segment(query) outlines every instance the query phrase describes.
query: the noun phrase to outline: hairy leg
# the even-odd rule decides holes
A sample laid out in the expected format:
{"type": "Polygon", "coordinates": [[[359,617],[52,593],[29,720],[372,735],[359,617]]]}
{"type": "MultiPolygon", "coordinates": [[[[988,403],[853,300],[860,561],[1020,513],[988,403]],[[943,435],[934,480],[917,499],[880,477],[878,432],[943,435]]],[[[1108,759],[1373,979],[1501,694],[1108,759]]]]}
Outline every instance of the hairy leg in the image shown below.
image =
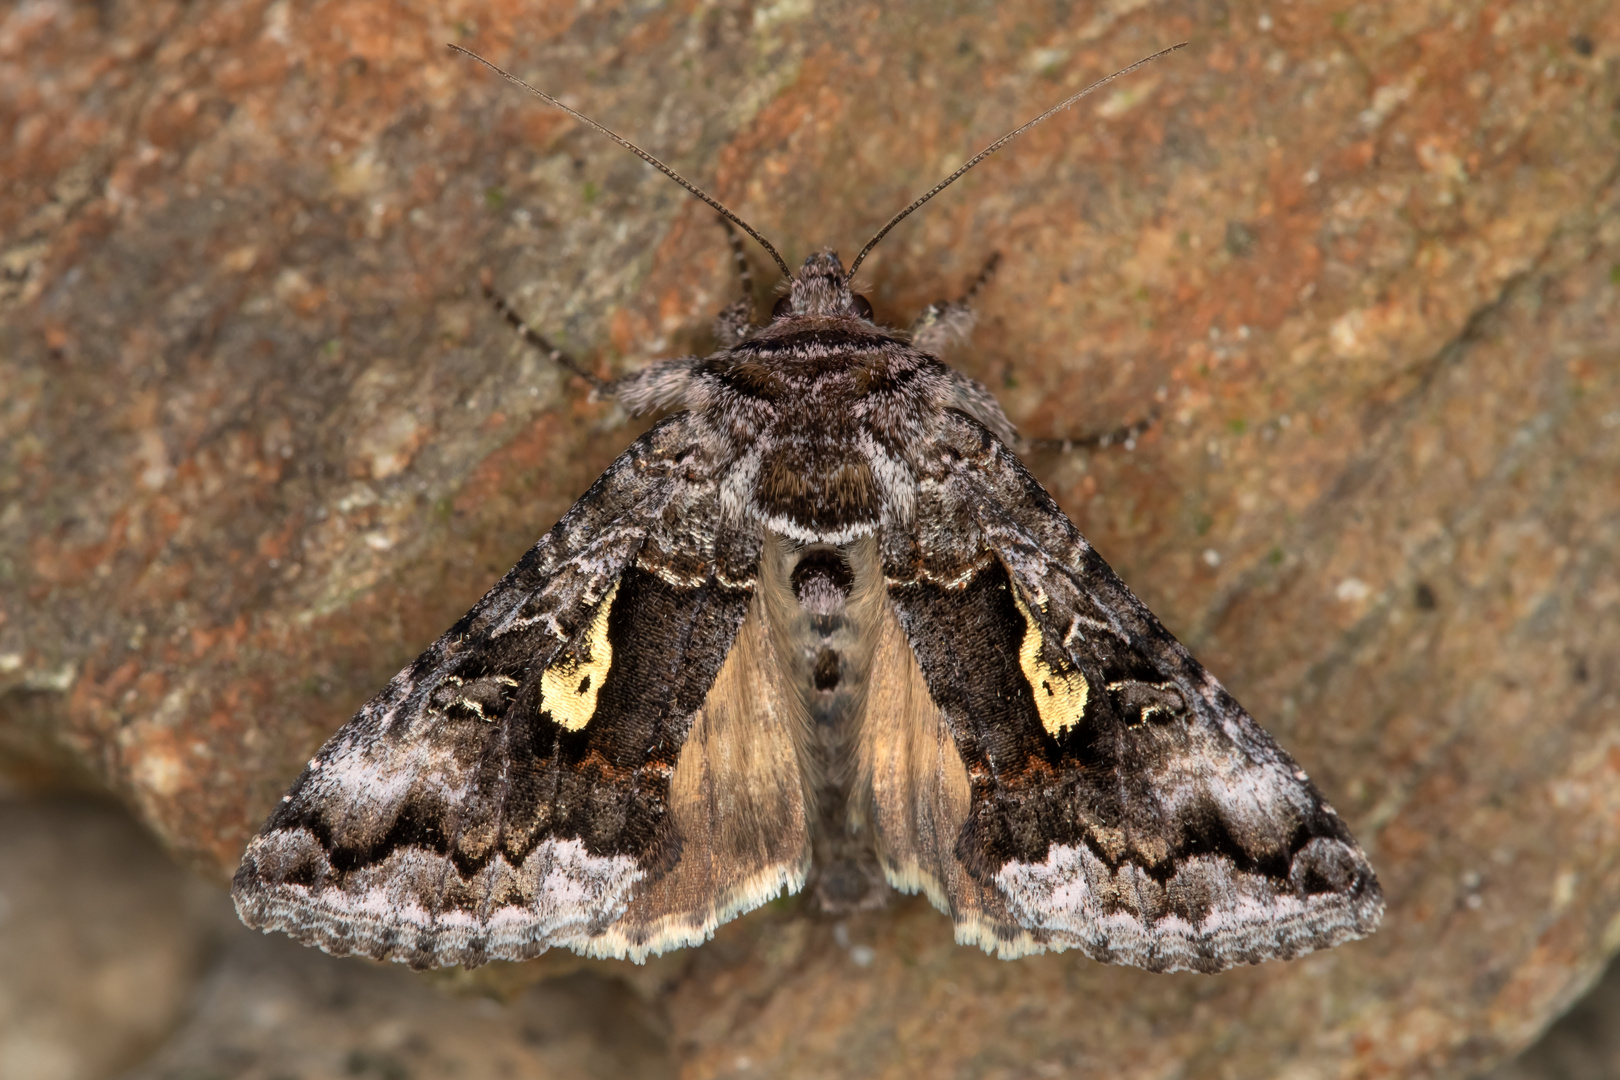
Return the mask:
{"type": "Polygon", "coordinates": [[[935,302],[921,312],[910,328],[913,345],[924,351],[936,354],[951,342],[965,339],[973,327],[975,318],[971,305],[973,300],[991,278],[1000,260],[999,252],[991,255],[974,281],[962,296],[955,300],[935,302]]]}
{"type": "Polygon", "coordinates": [[[528,324],[493,286],[493,275],[486,269],[480,273],[480,283],[486,298],[509,325],[513,327],[523,341],[535,348],[561,367],[589,383],[595,392],[601,392],[608,386],[607,382],[586,369],[571,355],[556,347],[528,324]]]}
{"type": "Polygon", "coordinates": [[[753,280],[750,268],[746,258],[742,237],[727,219],[721,218],[721,224],[726,230],[742,294],[742,298],[726,306],[715,319],[714,334],[720,347],[729,347],[745,339],[754,326],[753,280]]]}

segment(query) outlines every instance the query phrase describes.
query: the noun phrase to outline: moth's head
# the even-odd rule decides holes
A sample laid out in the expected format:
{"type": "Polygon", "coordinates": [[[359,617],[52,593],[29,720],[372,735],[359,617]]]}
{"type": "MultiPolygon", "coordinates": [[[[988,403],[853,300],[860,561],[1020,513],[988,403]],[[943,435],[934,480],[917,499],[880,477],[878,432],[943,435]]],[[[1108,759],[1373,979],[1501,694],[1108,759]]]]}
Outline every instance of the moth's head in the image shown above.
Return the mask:
{"type": "Polygon", "coordinates": [[[793,316],[852,317],[868,320],[873,318],[873,310],[866,298],[849,289],[849,277],[835,252],[826,251],[810,255],[792,279],[789,292],[778,300],[772,311],[773,320],[793,316]]]}

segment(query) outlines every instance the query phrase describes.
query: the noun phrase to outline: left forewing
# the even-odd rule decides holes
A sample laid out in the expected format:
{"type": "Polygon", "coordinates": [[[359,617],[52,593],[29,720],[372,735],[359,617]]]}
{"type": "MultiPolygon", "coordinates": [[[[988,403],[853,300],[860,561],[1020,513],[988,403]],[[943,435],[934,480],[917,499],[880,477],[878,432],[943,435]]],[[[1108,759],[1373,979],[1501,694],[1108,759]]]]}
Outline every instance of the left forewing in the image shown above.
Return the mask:
{"type": "Polygon", "coordinates": [[[704,937],[716,923],[801,881],[805,829],[797,779],[778,783],[782,723],[764,726],[743,746],[737,729],[749,719],[732,706],[762,663],[750,613],[760,544],[751,533],[722,527],[717,467],[689,415],[662,422],[628,450],[589,492],[469,614],[410,665],[319,750],[245,854],[232,888],[242,920],[327,949],[430,967],[529,957],[560,944],[588,954],[639,957],[704,937]]]}
{"type": "Polygon", "coordinates": [[[1216,971],[1241,963],[1289,957],[1372,933],[1383,914],[1382,895],[1367,860],[1345,826],[1299,767],[1126,588],[1010,452],[975,423],[961,419],[954,467],[919,498],[917,544],[908,566],[890,565],[890,593],[923,676],[966,768],[971,797],[955,840],[955,855],[972,879],[999,892],[1014,926],[960,925],[958,933],[1004,955],[1042,948],[1077,948],[1098,959],[1152,969],[1216,971]],[[931,518],[948,519],[973,506],[971,525],[932,530],[931,518]],[[951,552],[949,536],[968,541],[951,552]]]}

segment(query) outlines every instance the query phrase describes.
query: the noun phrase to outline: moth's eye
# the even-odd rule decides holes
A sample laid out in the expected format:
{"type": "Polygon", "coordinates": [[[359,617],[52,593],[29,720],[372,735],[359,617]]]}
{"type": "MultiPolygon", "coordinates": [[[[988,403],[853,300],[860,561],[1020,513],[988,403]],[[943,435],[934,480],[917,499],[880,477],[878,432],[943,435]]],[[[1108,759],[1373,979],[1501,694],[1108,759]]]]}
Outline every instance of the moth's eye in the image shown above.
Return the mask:
{"type": "Polygon", "coordinates": [[[790,296],[783,296],[776,301],[772,309],[771,315],[773,319],[784,317],[792,313],[792,302],[790,296]]]}
{"type": "Polygon", "coordinates": [[[873,308],[867,299],[859,294],[852,294],[852,301],[851,306],[855,316],[868,320],[873,319],[873,308]]]}

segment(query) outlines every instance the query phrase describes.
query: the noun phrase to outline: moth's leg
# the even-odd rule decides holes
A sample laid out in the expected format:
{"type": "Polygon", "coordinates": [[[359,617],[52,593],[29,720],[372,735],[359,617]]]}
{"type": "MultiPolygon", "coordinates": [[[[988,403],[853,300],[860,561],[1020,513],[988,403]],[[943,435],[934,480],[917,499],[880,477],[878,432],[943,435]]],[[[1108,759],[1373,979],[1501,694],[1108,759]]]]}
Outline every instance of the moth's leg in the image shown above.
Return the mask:
{"type": "Polygon", "coordinates": [[[492,273],[486,269],[480,273],[480,282],[485,296],[495,309],[516,331],[521,339],[545,355],[552,361],[571,373],[580,377],[590,384],[594,393],[601,394],[609,384],[582,366],[575,358],[552,344],[542,335],[529,326],[504,297],[494,289],[492,273]]]}
{"type": "Polygon", "coordinates": [[[726,306],[716,318],[713,329],[718,344],[722,347],[730,347],[745,339],[753,328],[754,318],[753,281],[750,268],[746,257],[742,238],[729,221],[722,217],[720,221],[726,231],[742,294],[742,298],[726,306]]]}
{"type": "Polygon", "coordinates": [[[1065,453],[1121,445],[1127,450],[1134,450],[1136,440],[1151,427],[1157,416],[1156,410],[1140,421],[1105,432],[1068,438],[1028,439],[1019,436],[994,397],[984,385],[953,370],[954,406],[977,420],[1020,455],[1036,451],[1065,453]]]}
{"type": "Polygon", "coordinates": [[[642,369],[600,386],[593,392],[597,398],[614,399],[631,415],[643,415],[662,410],[696,405],[694,372],[702,357],[679,357],[655,362],[642,369]]]}
{"type": "MultiPolygon", "coordinates": [[[[631,415],[641,415],[669,408],[695,406],[693,373],[701,358],[682,357],[658,362],[598,388],[597,396],[616,398],[631,415]]],[[[714,334],[720,347],[730,347],[745,339],[754,330],[753,280],[741,236],[727,219],[721,217],[720,222],[726,232],[743,297],[722,309],[714,324],[714,334]]]]}
{"type": "Polygon", "coordinates": [[[1049,451],[1064,453],[1080,450],[1105,448],[1115,445],[1121,445],[1128,451],[1135,449],[1136,440],[1153,425],[1157,415],[1156,411],[1142,419],[1106,432],[1072,438],[1020,439],[1014,448],[1020,453],[1035,451],[1049,451]]]}
{"type": "MultiPolygon", "coordinates": [[[[655,363],[596,389],[597,397],[614,397],[633,416],[676,407],[693,407],[700,403],[694,399],[698,388],[692,376],[701,358],[681,357],[655,363]]],[[[729,221],[722,217],[719,221],[726,231],[743,298],[723,308],[714,323],[714,333],[720,347],[730,347],[745,339],[754,329],[753,279],[741,236],[729,221]]]]}
{"type": "Polygon", "coordinates": [[[954,400],[953,405],[978,421],[1005,443],[1015,447],[1020,445],[1020,440],[1012,424],[991,392],[981,383],[950,368],[954,400]]]}
{"type": "MultiPolygon", "coordinates": [[[[1133,451],[1137,438],[1153,425],[1156,412],[1141,420],[1107,432],[1062,439],[1027,439],[1019,436],[991,392],[977,381],[953,371],[955,406],[975,418],[1020,454],[1036,451],[1054,451],[1062,453],[1120,445],[1133,451]]],[[[926,351],[935,352],[953,339],[965,337],[972,327],[974,319],[971,302],[991,278],[1000,260],[1000,253],[993,253],[963,296],[954,301],[935,303],[923,311],[911,330],[913,343],[926,351]]]]}
{"type": "Polygon", "coordinates": [[[993,276],[1001,259],[1001,255],[998,251],[992,253],[987,259],[980,272],[963,296],[956,303],[966,306],[970,304],[993,276]]]}
{"type": "Polygon", "coordinates": [[[586,369],[573,357],[555,346],[531,327],[493,287],[491,274],[485,269],[480,278],[484,293],[494,308],[517,332],[522,340],[544,354],[561,367],[585,380],[591,387],[591,398],[599,400],[617,400],[630,415],[639,415],[665,408],[689,404],[692,370],[698,358],[684,357],[656,362],[641,370],[611,381],[602,379],[586,369]]]}
{"type": "Polygon", "coordinates": [[[996,252],[991,255],[972,284],[962,296],[952,301],[942,301],[931,304],[921,312],[910,328],[913,344],[923,351],[936,354],[953,341],[965,339],[973,327],[975,318],[971,305],[972,301],[990,279],[1000,261],[1000,253],[996,252]]]}
{"type": "MultiPolygon", "coordinates": [[[[937,302],[924,309],[910,328],[912,343],[921,350],[937,355],[951,342],[965,339],[972,329],[974,318],[971,303],[993,274],[1000,260],[1000,253],[992,253],[975,279],[962,296],[955,300],[937,302]]],[[[953,387],[953,405],[979,421],[1001,440],[1011,446],[1019,443],[1016,431],[992,393],[980,383],[952,369],[950,373],[953,387]]]]}
{"type": "MultiPolygon", "coordinates": [[[[701,358],[682,357],[657,362],[596,389],[597,396],[615,398],[631,415],[640,415],[671,408],[696,406],[698,402],[694,398],[697,387],[692,376],[701,358]]],[[[725,307],[714,322],[714,333],[720,347],[730,347],[745,339],[754,329],[753,279],[741,236],[723,216],[719,221],[726,231],[743,298],[725,307]]]]}

